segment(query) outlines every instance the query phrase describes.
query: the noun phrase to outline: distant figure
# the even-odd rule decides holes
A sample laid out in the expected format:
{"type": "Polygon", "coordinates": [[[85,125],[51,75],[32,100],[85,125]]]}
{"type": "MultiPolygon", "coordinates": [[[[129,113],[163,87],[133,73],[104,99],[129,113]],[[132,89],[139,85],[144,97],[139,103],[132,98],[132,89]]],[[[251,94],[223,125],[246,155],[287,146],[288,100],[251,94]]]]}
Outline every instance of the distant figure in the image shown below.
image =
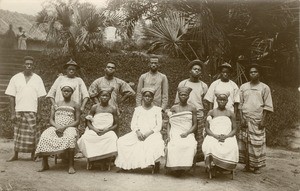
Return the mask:
{"type": "Polygon", "coordinates": [[[22,31],[22,33],[18,39],[18,49],[22,50],[26,50],[27,48],[26,39],[27,41],[27,36],[25,35],[25,31],[22,31]]]}
{"type": "Polygon", "coordinates": [[[18,27],[18,31],[19,29],[17,36],[17,49],[21,49],[19,48],[20,46],[19,47],[20,42],[20,38],[23,33],[22,34],[23,28],[22,27],[18,27]]]}
{"type": "Polygon", "coordinates": [[[12,28],[13,28],[12,24],[10,24],[9,27],[8,31],[5,34],[5,43],[3,44],[5,48],[12,49],[13,49],[14,46],[14,42],[16,37],[14,32],[12,28]]]}

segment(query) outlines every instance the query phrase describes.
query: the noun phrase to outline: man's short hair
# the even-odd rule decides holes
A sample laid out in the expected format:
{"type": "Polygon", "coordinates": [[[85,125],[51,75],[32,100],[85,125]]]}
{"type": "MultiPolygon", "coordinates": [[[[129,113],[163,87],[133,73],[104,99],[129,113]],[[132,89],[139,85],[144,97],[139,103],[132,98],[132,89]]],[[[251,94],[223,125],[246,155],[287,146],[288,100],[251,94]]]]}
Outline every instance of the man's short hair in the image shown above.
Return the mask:
{"type": "Polygon", "coordinates": [[[193,67],[193,66],[197,65],[201,67],[201,69],[203,69],[203,65],[204,63],[200,60],[196,59],[198,60],[195,60],[191,61],[188,65],[189,69],[192,69],[193,67]]]}
{"type": "Polygon", "coordinates": [[[260,73],[261,75],[262,69],[262,68],[259,64],[255,63],[253,63],[249,65],[246,69],[247,73],[249,73],[252,68],[256,68],[259,74],[260,73]]]}
{"type": "Polygon", "coordinates": [[[108,61],[106,65],[107,66],[110,62],[110,64],[114,64],[115,66],[116,67],[117,67],[117,63],[114,61],[108,61]]]}
{"type": "Polygon", "coordinates": [[[158,62],[158,59],[160,59],[156,56],[151,56],[150,58],[150,62],[158,62]]]}
{"type": "Polygon", "coordinates": [[[230,70],[231,73],[232,71],[232,67],[229,63],[225,62],[224,63],[219,66],[218,65],[218,70],[221,72],[223,68],[226,68],[230,70]]]}
{"type": "Polygon", "coordinates": [[[31,56],[25,56],[24,59],[24,61],[29,60],[34,61],[34,58],[31,56]]]}

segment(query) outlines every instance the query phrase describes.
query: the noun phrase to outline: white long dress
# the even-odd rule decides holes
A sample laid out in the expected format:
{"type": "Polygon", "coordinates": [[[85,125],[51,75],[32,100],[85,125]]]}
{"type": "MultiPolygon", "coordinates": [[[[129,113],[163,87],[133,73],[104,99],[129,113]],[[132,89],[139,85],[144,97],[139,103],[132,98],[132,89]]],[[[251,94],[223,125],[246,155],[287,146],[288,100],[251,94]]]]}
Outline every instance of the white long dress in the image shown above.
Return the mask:
{"type": "Polygon", "coordinates": [[[140,106],[135,108],[135,109],[131,123],[131,127],[132,131],[124,136],[119,138],[117,143],[118,149],[118,155],[115,162],[116,166],[126,170],[140,168],[145,168],[151,165],[154,165],[156,160],[163,156],[164,156],[164,142],[162,136],[160,132],[162,125],[162,116],[160,107],[154,106],[151,109],[147,110],[140,106]],[[155,132],[152,134],[143,141],[140,141],[137,136],[136,132],[139,128],[143,134],[152,130],[155,132]]]}
{"type": "Polygon", "coordinates": [[[171,169],[174,170],[188,170],[192,166],[194,157],[196,153],[197,149],[197,142],[195,139],[194,133],[189,134],[187,137],[183,138],[179,135],[186,132],[192,127],[192,112],[188,111],[183,111],[185,112],[176,113],[171,116],[170,117],[170,123],[171,127],[170,132],[170,141],[168,144],[167,149],[168,147],[167,156],[167,162],[166,166],[171,169]]]}
{"type": "MultiPolygon", "coordinates": [[[[212,156],[214,164],[215,164],[220,167],[227,170],[231,170],[235,169],[239,158],[239,153],[238,149],[237,140],[235,136],[227,138],[226,138],[224,142],[219,142],[218,140],[211,136],[207,135],[204,140],[203,145],[202,143],[202,148],[205,158],[212,156]]],[[[226,135],[230,133],[232,129],[232,126],[230,118],[226,116],[218,116],[209,121],[210,125],[210,129],[214,134],[218,135],[222,134],[226,135]]]]}
{"type": "MultiPolygon", "coordinates": [[[[77,142],[80,150],[86,158],[90,161],[94,161],[106,158],[117,155],[117,136],[114,131],[110,131],[102,135],[101,136],[97,135],[95,131],[91,130],[87,127],[84,134],[81,137],[77,142]]],[[[92,124],[95,128],[100,129],[104,129],[112,126],[113,124],[113,115],[110,113],[98,113],[93,117],[93,121],[92,124]]]]}

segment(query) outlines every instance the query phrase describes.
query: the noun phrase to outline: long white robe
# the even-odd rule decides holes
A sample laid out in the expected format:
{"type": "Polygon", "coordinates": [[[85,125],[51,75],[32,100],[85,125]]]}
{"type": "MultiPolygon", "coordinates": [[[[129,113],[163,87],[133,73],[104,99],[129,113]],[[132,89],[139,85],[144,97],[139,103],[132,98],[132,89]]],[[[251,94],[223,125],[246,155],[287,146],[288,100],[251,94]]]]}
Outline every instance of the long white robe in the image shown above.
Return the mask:
{"type": "Polygon", "coordinates": [[[132,131],[124,136],[119,138],[117,143],[118,149],[118,155],[115,162],[116,166],[126,170],[140,168],[145,168],[151,165],[154,165],[156,160],[163,156],[164,156],[164,142],[162,136],[160,132],[162,125],[162,116],[160,107],[154,106],[150,109],[146,111],[142,106],[138,106],[140,107],[135,108],[134,114],[132,119],[131,126],[132,131]],[[143,134],[152,130],[155,132],[152,134],[143,141],[140,141],[137,136],[136,130],[140,130],[142,134],[143,134]]]}
{"type": "Polygon", "coordinates": [[[167,149],[168,147],[167,154],[167,162],[166,166],[171,169],[175,170],[184,169],[189,169],[193,164],[193,160],[197,150],[197,142],[195,139],[194,133],[189,134],[186,138],[181,138],[180,134],[187,132],[192,126],[192,112],[188,111],[184,111],[184,112],[177,113],[170,116],[170,123],[171,127],[170,132],[170,141],[168,144],[167,149]]]}
{"type": "MultiPolygon", "coordinates": [[[[226,138],[224,142],[220,142],[215,138],[209,135],[207,135],[204,140],[203,145],[202,143],[202,148],[205,158],[212,156],[214,164],[224,169],[230,170],[235,169],[236,166],[239,158],[239,153],[238,149],[237,140],[235,136],[227,138],[226,138]]],[[[232,128],[231,125],[231,121],[229,117],[225,116],[218,116],[209,121],[210,125],[210,129],[214,134],[219,135],[223,134],[226,135],[230,133],[232,128]]]]}
{"type": "MultiPolygon", "coordinates": [[[[102,135],[101,136],[97,135],[95,131],[91,130],[87,127],[84,134],[81,137],[77,142],[80,150],[83,154],[89,161],[93,161],[114,156],[117,154],[117,136],[114,131],[110,131],[102,135]]],[[[98,113],[93,117],[93,121],[92,124],[95,128],[99,129],[103,129],[111,127],[113,124],[113,115],[110,113],[98,113]]]]}

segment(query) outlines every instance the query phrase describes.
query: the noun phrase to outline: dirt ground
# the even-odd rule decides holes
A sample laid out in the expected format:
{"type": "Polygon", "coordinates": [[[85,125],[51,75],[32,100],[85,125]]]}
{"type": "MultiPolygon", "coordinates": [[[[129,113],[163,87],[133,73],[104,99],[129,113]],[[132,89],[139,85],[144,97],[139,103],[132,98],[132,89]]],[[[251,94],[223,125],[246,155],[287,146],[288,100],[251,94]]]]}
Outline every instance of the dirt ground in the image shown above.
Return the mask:
{"type": "Polygon", "coordinates": [[[20,154],[20,160],[12,162],[6,162],[6,159],[12,155],[13,151],[13,140],[0,139],[0,191],[11,190],[33,191],[45,191],[58,190],[62,191],[73,190],[101,190],[124,191],[165,190],[172,191],[195,190],[199,191],[204,190],[208,191],[213,190],[243,191],[270,190],[300,191],[300,153],[298,152],[279,149],[268,148],[267,153],[267,166],[262,170],[262,174],[258,175],[241,171],[243,166],[239,164],[235,172],[233,181],[230,174],[217,174],[216,178],[210,180],[205,172],[204,163],[198,163],[194,172],[192,171],[178,178],[169,175],[165,175],[164,164],[161,165],[161,169],[159,174],[151,174],[151,169],[147,169],[132,173],[117,173],[117,168],[113,167],[111,171],[101,171],[100,169],[86,170],[86,162],[84,158],[76,159],[75,164],[76,174],[70,175],[67,172],[67,166],[60,161],[55,166],[53,158],[49,158],[50,170],[43,172],[36,172],[41,165],[41,161],[34,162],[29,160],[31,154],[20,154]]]}

